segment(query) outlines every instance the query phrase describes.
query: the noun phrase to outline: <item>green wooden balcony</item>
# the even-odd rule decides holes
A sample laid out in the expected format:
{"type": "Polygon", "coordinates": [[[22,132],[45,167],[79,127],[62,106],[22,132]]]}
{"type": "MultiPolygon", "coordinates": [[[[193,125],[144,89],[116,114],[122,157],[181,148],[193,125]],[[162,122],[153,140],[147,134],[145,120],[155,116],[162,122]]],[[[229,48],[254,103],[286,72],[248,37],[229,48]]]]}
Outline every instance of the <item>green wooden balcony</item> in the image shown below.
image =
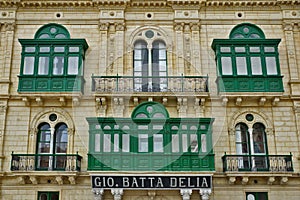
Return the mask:
{"type": "Polygon", "coordinates": [[[88,154],[88,170],[105,171],[115,171],[113,170],[122,171],[215,171],[214,158],[214,154],[201,155],[193,153],[173,154],[143,153],[136,154],[124,153],[94,153],[92,154],[88,154]]]}
{"type": "Polygon", "coordinates": [[[223,171],[226,172],[250,171],[259,171],[280,172],[293,172],[293,170],[292,155],[226,155],[226,154],[222,157],[223,163],[223,171]]]}
{"type": "Polygon", "coordinates": [[[81,161],[82,157],[80,155],[76,154],[16,154],[12,153],[11,167],[11,171],[80,171],[81,169],[81,161]]]}
{"type": "Polygon", "coordinates": [[[223,77],[218,77],[216,81],[219,93],[220,92],[282,92],[284,91],[283,87],[283,83],[282,80],[283,76],[251,76],[252,77],[246,76],[221,76],[223,77]]]}
{"type": "Polygon", "coordinates": [[[141,77],[133,76],[122,76],[116,75],[118,76],[92,76],[92,91],[97,92],[103,93],[108,92],[208,92],[208,76],[147,76],[139,76],[141,77]]]}
{"type": "Polygon", "coordinates": [[[23,76],[19,76],[19,83],[18,92],[79,92],[83,93],[83,89],[85,80],[84,80],[83,76],[74,75],[62,76],[45,76],[25,75],[21,75],[23,76]]]}

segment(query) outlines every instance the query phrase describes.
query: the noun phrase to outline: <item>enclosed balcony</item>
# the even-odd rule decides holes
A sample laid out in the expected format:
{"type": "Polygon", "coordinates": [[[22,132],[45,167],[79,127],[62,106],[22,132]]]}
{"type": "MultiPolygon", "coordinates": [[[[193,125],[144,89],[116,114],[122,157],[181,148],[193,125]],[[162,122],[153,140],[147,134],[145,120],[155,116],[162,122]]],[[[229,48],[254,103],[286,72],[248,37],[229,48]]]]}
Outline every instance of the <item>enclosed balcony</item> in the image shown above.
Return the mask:
{"type": "Polygon", "coordinates": [[[129,92],[188,92],[208,92],[208,76],[147,76],[121,76],[118,75],[114,76],[92,76],[92,91],[97,93],[116,92],[126,93],[129,92]]]}
{"type": "Polygon", "coordinates": [[[251,171],[259,171],[280,172],[293,172],[293,170],[292,155],[226,155],[226,154],[222,157],[223,163],[223,171],[226,172],[230,172],[251,171]]]}
{"type": "Polygon", "coordinates": [[[81,169],[81,161],[82,157],[80,155],[76,154],[16,154],[12,153],[11,167],[11,171],[80,171],[81,169]]]}

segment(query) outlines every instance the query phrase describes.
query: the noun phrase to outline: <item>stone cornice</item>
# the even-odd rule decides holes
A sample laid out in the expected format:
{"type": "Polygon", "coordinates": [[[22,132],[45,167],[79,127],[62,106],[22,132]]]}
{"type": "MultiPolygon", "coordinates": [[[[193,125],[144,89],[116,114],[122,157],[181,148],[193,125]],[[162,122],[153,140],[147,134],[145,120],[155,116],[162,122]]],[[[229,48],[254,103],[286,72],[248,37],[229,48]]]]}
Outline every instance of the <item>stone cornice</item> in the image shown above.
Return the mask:
{"type": "Polygon", "coordinates": [[[72,0],[11,0],[9,1],[0,1],[0,7],[30,7],[36,7],[40,8],[53,7],[88,7],[111,6],[123,6],[146,7],[150,7],[181,6],[191,6],[212,7],[245,6],[285,6],[283,5],[289,6],[300,5],[300,0],[248,0],[244,1],[236,0],[183,0],[152,0],[148,1],[142,0],[78,0],[80,1],[72,0]]]}

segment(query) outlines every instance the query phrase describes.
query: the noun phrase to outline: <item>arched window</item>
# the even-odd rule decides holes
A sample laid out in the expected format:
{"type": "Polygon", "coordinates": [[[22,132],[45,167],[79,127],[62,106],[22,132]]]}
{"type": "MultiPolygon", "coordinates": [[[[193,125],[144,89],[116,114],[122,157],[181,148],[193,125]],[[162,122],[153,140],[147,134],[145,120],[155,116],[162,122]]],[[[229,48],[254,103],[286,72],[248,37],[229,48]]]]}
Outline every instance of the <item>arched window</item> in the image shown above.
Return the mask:
{"type": "Polygon", "coordinates": [[[265,130],[265,126],[261,123],[256,123],[248,125],[244,123],[240,123],[235,126],[236,136],[236,151],[237,155],[242,155],[238,160],[239,164],[239,168],[245,169],[258,170],[263,170],[268,169],[268,160],[266,156],[268,155],[267,148],[267,143],[265,130]]]}
{"type": "Polygon", "coordinates": [[[37,152],[38,157],[37,162],[37,168],[42,170],[43,169],[50,169],[61,170],[66,167],[66,157],[68,142],[68,128],[66,124],[62,123],[57,124],[53,129],[48,123],[42,123],[38,129],[37,152]]]}
{"type": "Polygon", "coordinates": [[[139,35],[139,39],[135,41],[134,46],[134,74],[135,79],[134,80],[134,87],[135,91],[141,91],[148,92],[155,91],[153,92],[163,91],[167,91],[167,78],[166,80],[167,72],[167,59],[166,46],[165,42],[161,39],[161,35],[157,32],[151,30],[147,30],[139,35]]]}

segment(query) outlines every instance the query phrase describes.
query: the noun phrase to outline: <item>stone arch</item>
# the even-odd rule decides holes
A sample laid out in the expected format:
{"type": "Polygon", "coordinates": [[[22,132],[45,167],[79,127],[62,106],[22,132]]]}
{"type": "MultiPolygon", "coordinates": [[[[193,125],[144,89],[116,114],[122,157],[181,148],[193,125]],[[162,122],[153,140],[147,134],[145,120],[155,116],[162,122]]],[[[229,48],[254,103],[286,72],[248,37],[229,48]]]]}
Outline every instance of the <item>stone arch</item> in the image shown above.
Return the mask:
{"type": "Polygon", "coordinates": [[[45,123],[45,122],[49,124],[51,128],[54,128],[57,124],[61,123],[65,123],[67,125],[68,129],[68,153],[72,154],[73,152],[74,154],[74,142],[75,126],[74,122],[72,118],[68,112],[60,108],[50,108],[39,113],[34,116],[30,124],[29,139],[28,149],[28,153],[35,153],[36,148],[36,144],[38,131],[38,127],[41,123],[45,123]],[[55,114],[57,117],[57,119],[51,121],[49,118],[51,114],[55,114]]]}
{"type": "Polygon", "coordinates": [[[158,34],[155,34],[152,39],[148,39],[152,41],[159,40],[164,41],[166,45],[167,51],[170,51],[172,46],[171,38],[162,28],[155,26],[142,26],[133,31],[130,35],[129,38],[128,47],[129,45],[129,51],[133,51],[134,47],[134,43],[138,40],[144,39],[142,40],[147,40],[147,38],[142,34],[148,30],[151,30],[158,34]]]}
{"type": "Polygon", "coordinates": [[[272,121],[271,121],[267,115],[260,111],[259,111],[252,109],[241,109],[233,114],[228,124],[229,126],[229,134],[235,134],[234,127],[239,123],[251,124],[252,125],[256,123],[260,123],[264,124],[266,128],[265,130],[268,135],[273,134],[274,128],[272,121]],[[254,118],[253,119],[252,121],[248,121],[246,118],[247,113],[248,114],[252,114],[254,118]]]}

